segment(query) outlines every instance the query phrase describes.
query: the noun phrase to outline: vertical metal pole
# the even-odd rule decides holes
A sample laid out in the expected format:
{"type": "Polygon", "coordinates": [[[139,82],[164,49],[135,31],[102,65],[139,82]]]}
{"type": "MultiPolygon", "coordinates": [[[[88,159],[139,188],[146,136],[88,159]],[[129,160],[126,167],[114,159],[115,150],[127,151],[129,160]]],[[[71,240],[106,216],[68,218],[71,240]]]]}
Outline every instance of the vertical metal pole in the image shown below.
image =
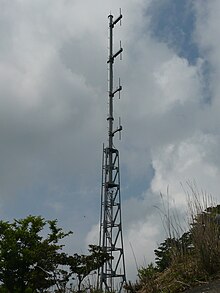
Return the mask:
{"type": "MultiPolygon", "coordinates": [[[[108,156],[109,160],[108,165],[109,163],[109,183],[112,184],[112,176],[113,160],[112,155],[113,155],[112,151],[113,145],[113,120],[114,122],[113,113],[113,64],[114,60],[113,55],[113,16],[109,14],[109,29],[110,33],[109,38],[109,115],[108,119],[109,123],[109,152],[108,156]]],[[[110,208],[109,219],[111,222],[111,227],[109,230],[110,238],[112,241],[112,226],[113,214],[113,210],[112,205],[110,208]]],[[[113,278],[109,278],[109,287],[112,292],[113,290],[113,278]]],[[[105,193],[108,194],[108,202],[112,202],[112,192],[110,191],[105,193]]],[[[110,260],[110,265],[112,268],[112,260],[110,260]]],[[[113,257],[112,250],[111,251],[111,257],[113,257]]]]}
{"type": "Polygon", "coordinates": [[[113,119],[114,121],[113,114],[113,64],[114,60],[113,55],[113,16],[111,15],[109,15],[109,29],[110,33],[109,38],[109,114],[108,118],[109,124],[109,182],[112,182],[112,153],[111,151],[113,147],[113,119]]]}

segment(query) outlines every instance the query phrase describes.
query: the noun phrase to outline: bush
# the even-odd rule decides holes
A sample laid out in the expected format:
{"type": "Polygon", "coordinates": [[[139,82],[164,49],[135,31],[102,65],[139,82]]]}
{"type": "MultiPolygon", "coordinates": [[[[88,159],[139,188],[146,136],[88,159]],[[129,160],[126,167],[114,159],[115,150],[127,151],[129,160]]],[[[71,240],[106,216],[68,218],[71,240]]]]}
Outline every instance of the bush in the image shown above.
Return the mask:
{"type": "Polygon", "coordinates": [[[196,255],[199,260],[200,265],[202,270],[206,270],[209,275],[212,275],[220,272],[220,225],[215,222],[215,218],[218,213],[219,206],[215,207],[211,207],[207,209],[203,212],[197,215],[193,222],[191,230],[192,236],[192,241],[194,246],[194,250],[196,255]]]}
{"type": "Polygon", "coordinates": [[[220,272],[220,205],[215,206],[212,204],[208,207],[209,198],[204,194],[202,194],[202,203],[198,193],[193,187],[191,190],[193,196],[188,198],[189,209],[191,218],[188,231],[179,236],[175,227],[176,221],[172,223],[172,217],[169,211],[163,214],[169,226],[167,227],[169,237],[155,249],[156,261],[156,268],[151,263],[147,268],[142,268],[138,271],[139,281],[141,288],[140,292],[149,293],[178,293],[195,286],[199,283],[216,277],[220,272]],[[173,232],[171,228],[175,230],[173,232]]]}

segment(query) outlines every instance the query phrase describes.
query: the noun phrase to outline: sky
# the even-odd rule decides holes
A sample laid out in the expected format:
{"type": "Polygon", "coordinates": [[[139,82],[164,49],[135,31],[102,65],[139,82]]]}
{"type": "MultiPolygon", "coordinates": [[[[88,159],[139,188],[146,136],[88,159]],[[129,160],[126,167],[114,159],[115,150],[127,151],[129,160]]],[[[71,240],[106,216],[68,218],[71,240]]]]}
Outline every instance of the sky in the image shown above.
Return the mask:
{"type": "Polygon", "coordinates": [[[192,186],[201,194],[211,194],[215,202],[219,202],[220,168],[219,146],[220,142],[220,117],[219,113],[220,95],[220,43],[219,36],[220,2],[216,0],[110,0],[31,0],[0,0],[0,164],[0,209],[1,219],[11,221],[15,218],[23,218],[29,215],[40,215],[48,219],[57,219],[60,226],[75,233],[66,240],[66,249],[71,252],[86,253],[89,244],[98,242],[98,233],[100,210],[101,169],[103,143],[107,144],[107,100],[108,16],[110,12],[117,18],[121,7],[123,16],[122,25],[115,28],[114,50],[118,51],[121,39],[124,51],[122,61],[115,62],[115,84],[121,78],[123,89],[120,100],[116,96],[114,103],[115,125],[121,116],[123,129],[121,141],[115,136],[115,145],[120,151],[122,211],[127,278],[135,281],[138,267],[142,267],[154,260],[154,250],[166,236],[163,214],[163,208],[169,206],[181,219],[187,209],[187,195],[192,186]]]}

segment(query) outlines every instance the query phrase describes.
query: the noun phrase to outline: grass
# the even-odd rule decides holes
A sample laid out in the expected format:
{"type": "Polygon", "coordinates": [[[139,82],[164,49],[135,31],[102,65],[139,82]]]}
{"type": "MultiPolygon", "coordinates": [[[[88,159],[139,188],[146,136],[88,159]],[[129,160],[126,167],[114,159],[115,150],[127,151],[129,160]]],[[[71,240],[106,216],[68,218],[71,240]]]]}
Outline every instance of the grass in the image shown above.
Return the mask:
{"type": "MultiPolygon", "coordinates": [[[[178,216],[171,214],[169,203],[165,206],[169,209],[162,211],[163,223],[166,222],[167,239],[171,239],[171,245],[162,250],[160,256],[167,262],[163,269],[157,265],[150,264],[145,268],[143,267],[139,269],[139,281],[135,285],[129,284],[128,288],[130,292],[151,293],[179,293],[212,279],[216,279],[220,277],[220,228],[219,221],[216,220],[220,214],[220,205],[215,204],[211,196],[200,190],[193,184],[188,184],[188,188],[186,192],[188,205],[188,229],[187,233],[183,233],[178,216]]],[[[162,207],[165,207],[164,202],[162,207]]]]}

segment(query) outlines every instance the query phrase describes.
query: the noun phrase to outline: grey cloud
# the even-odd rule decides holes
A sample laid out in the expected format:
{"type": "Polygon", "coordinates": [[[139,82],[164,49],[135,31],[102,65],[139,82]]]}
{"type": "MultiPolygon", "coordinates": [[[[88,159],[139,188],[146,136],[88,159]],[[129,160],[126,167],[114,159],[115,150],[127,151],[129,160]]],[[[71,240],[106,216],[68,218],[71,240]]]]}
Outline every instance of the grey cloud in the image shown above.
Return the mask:
{"type": "MultiPolygon", "coordinates": [[[[151,1],[127,1],[126,5],[120,1],[104,2],[100,0],[94,1],[47,1],[5,1],[0,13],[1,24],[0,35],[2,40],[0,48],[0,162],[0,183],[1,213],[8,218],[24,216],[28,213],[41,213],[52,218],[57,217],[60,222],[75,232],[74,245],[68,242],[68,247],[81,249],[86,236],[99,219],[99,196],[100,192],[102,143],[106,141],[107,131],[106,115],[107,111],[107,16],[110,10],[116,14],[121,5],[124,16],[122,27],[117,28],[115,49],[120,38],[124,43],[123,61],[116,64],[115,82],[120,75],[123,82],[123,92],[120,100],[115,99],[115,121],[116,125],[118,116],[122,116],[123,127],[122,142],[114,141],[121,153],[121,165],[124,171],[122,189],[125,239],[132,242],[138,237],[141,244],[136,247],[140,260],[145,254],[148,260],[153,260],[153,248],[163,235],[163,228],[152,207],[159,202],[159,192],[166,190],[168,182],[174,184],[173,191],[181,197],[183,192],[179,190],[179,182],[188,175],[197,177],[209,186],[213,184],[213,193],[218,189],[219,162],[218,157],[219,131],[218,98],[218,45],[210,33],[208,39],[202,39],[199,9],[197,26],[198,44],[201,48],[213,46],[213,55],[203,53],[200,60],[192,65],[165,44],[152,39],[149,30],[149,17],[145,13],[151,1]],[[214,77],[209,90],[213,95],[211,103],[203,103],[204,97],[203,71],[201,67],[202,60],[208,60],[216,70],[212,73],[214,77]],[[210,171],[201,172],[203,165],[210,171]],[[191,160],[198,153],[198,161],[191,160]],[[184,163],[186,167],[184,172],[180,167],[184,163]],[[173,146],[173,152],[169,153],[169,146],[173,146]],[[127,198],[123,193],[129,189],[127,198]],[[145,249],[148,243],[151,249],[145,249]],[[208,177],[209,172],[213,175],[208,177]]],[[[212,18],[207,18],[207,35],[212,29],[212,18]]],[[[132,253],[127,246],[129,259],[132,253]]],[[[133,263],[128,264],[131,273],[133,263]]]]}

